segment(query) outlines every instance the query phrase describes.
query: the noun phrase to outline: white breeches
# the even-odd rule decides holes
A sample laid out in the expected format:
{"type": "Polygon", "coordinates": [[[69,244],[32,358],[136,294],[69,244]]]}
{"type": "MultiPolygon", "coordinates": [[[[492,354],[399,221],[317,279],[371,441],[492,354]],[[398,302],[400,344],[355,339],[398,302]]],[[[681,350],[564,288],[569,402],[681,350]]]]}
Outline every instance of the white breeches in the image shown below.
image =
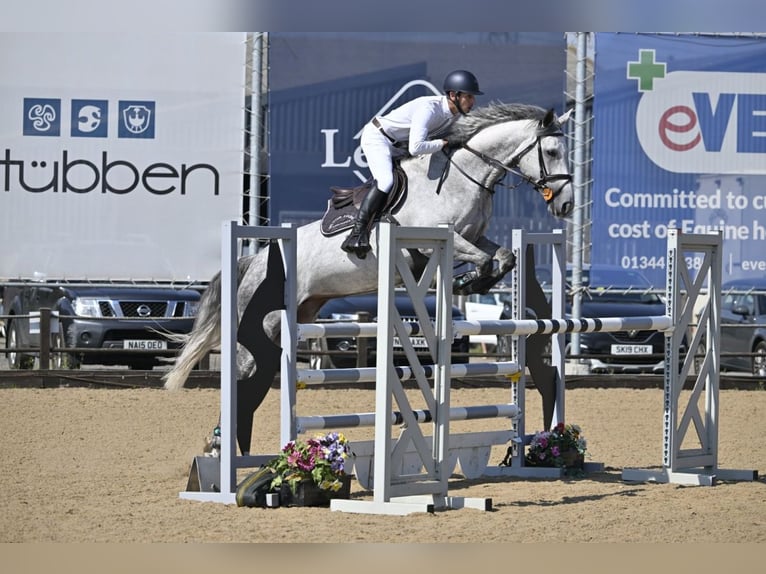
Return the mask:
{"type": "Polygon", "coordinates": [[[372,124],[367,124],[363,130],[361,137],[361,148],[364,153],[372,176],[377,182],[378,189],[386,194],[390,192],[393,186],[393,169],[392,150],[395,150],[388,139],[372,124]]]}

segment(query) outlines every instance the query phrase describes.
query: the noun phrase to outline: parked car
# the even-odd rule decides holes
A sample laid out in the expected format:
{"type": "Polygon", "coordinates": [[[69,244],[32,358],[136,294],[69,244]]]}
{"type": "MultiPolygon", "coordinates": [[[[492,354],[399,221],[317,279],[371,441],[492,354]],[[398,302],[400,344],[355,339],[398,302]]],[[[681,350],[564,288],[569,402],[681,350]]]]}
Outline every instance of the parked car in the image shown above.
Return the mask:
{"type": "Polygon", "coordinates": [[[79,351],[53,353],[51,368],[79,368],[81,364],[126,365],[132,369],[149,369],[160,363],[159,358],[167,355],[166,350],[179,346],[165,335],[191,332],[201,293],[197,290],[166,287],[120,286],[81,286],[56,283],[31,283],[20,287],[11,286],[5,287],[4,304],[7,316],[6,337],[7,358],[11,369],[27,369],[33,367],[37,352],[17,351],[13,349],[39,349],[41,339],[38,321],[30,320],[45,307],[58,315],[58,329],[52,329],[50,344],[52,348],[69,348],[108,350],[91,353],[79,351]]]}
{"type": "Polygon", "coordinates": [[[766,376],[766,277],[751,279],[739,279],[730,281],[722,285],[721,318],[720,361],[722,369],[750,372],[760,376],[766,376]]]}
{"type": "Polygon", "coordinates": [[[5,321],[3,317],[2,317],[5,313],[5,309],[3,300],[4,296],[4,286],[0,285],[0,337],[5,338],[5,321]]]}
{"type": "MultiPolygon", "coordinates": [[[[366,314],[368,321],[376,322],[378,301],[377,294],[365,294],[332,299],[319,310],[318,321],[359,321],[362,313],[366,314]]],[[[358,344],[357,339],[353,337],[316,339],[312,349],[330,353],[318,355],[309,353],[309,359],[313,368],[352,368],[357,366],[358,344]]],[[[452,346],[452,363],[468,363],[469,338],[465,336],[455,340],[452,346]]],[[[397,293],[395,299],[396,308],[403,319],[417,321],[410,297],[403,293],[397,293]]],[[[362,362],[368,366],[375,366],[376,338],[366,338],[367,353],[362,362]]],[[[415,336],[410,338],[419,357],[429,357],[425,338],[415,336]]],[[[426,308],[431,319],[434,320],[436,311],[436,296],[428,295],[425,299],[426,308]]],[[[406,364],[407,360],[401,347],[394,344],[394,362],[398,365],[406,364]]],[[[463,320],[464,316],[459,307],[452,305],[452,316],[454,320],[463,320]]],[[[301,354],[306,355],[308,349],[303,349],[301,354]]]]}
{"type": "MultiPolygon", "coordinates": [[[[467,297],[464,304],[466,317],[468,321],[476,320],[480,321],[487,320],[498,320],[503,312],[505,300],[510,296],[506,293],[496,291],[484,294],[472,294],[467,297]]],[[[492,335],[471,335],[469,338],[471,344],[476,344],[480,346],[482,353],[491,353],[498,352],[498,342],[505,341],[503,338],[492,335]]],[[[500,352],[507,353],[507,349],[502,346],[500,352]]]]}
{"type": "MultiPolygon", "coordinates": [[[[665,314],[665,303],[646,277],[638,271],[611,265],[593,264],[584,267],[582,271],[582,286],[587,288],[582,295],[580,316],[588,318],[607,317],[657,316],[665,314]]],[[[580,333],[580,361],[588,365],[592,372],[643,373],[655,373],[664,371],[665,336],[662,332],[630,330],[628,331],[580,333]]],[[[544,288],[550,283],[550,278],[541,276],[538,269],[538,279],[544,288]]],[[[566,335],[566,354],[571,354],[571,335],[566,335]]],[[[568,298],[565,308],[566,317],[571,316],[571,302],[568,298]]],[[[501,318],[510,318],[510,309],[506,305],[501,318]]],[[[571,287],[571,268],[567,268],[567,287],[571,287]]]]}

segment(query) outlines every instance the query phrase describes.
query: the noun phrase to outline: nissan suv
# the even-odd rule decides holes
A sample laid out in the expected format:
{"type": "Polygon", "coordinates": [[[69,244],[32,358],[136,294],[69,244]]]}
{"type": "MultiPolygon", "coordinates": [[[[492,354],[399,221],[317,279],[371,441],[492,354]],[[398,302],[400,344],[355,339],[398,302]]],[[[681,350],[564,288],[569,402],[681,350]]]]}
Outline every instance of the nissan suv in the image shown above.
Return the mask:
{"type": "Polygon", "coordinates": [[[161,363],[161,357],[170,355],[179,345],[171,335],[190,333],[200,298],[199,290],[168,287],[108,285],[100,286],[55,283],[32,283],[21,286],[6,286],[4,296],[6,323],[6,356],[10,367],[14,369],[31,369],[39,353],[41,338],[40,309],[51,309],[50,329],[51,367],[77,369],[83,364],[125,365],[132,369],[150,369],[161,363]],[[60,351],[69,347],[72,351],[60,351]]]}

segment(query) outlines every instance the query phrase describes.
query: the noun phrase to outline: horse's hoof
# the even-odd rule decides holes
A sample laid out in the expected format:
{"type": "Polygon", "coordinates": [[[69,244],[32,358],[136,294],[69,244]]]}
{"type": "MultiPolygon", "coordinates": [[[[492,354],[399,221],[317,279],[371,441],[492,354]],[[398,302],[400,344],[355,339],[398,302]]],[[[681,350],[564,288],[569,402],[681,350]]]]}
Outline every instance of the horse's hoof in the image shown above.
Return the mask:
{"type": "Polygon", "coordinates": [[[472,287],[478,277],[478,273],[475,271],[469,271],[458,275],[453,278],[453,284],[452,289],[454,295],[468,295],[473,293],[472,287]]]}

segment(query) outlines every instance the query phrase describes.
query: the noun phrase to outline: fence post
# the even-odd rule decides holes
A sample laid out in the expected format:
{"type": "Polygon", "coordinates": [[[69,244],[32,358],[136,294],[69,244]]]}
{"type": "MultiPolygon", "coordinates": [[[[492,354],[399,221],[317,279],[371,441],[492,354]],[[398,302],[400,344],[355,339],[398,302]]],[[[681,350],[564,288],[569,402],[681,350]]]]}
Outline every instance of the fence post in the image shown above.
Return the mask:
{"type": "MultiPolygon", "coordinates": [[[[369,366],[368,353],[368,347],[367,338],[363,337],[357,337],[356,341],[357,343],[357,368],[364,368],[369,366]]],[[[366,312],[360,312],[358,315],[357,321],[361,323],[368,322],[370,321],[370,314],[366,312]]]]}
{"type": "Polygon", "coordinates": [[[50,366],[50,350],[51,328],[51,308],[40,308],[40,326],[39,331],[40,345],[39,366],[40,370],[49,370],[50,366]]]}

